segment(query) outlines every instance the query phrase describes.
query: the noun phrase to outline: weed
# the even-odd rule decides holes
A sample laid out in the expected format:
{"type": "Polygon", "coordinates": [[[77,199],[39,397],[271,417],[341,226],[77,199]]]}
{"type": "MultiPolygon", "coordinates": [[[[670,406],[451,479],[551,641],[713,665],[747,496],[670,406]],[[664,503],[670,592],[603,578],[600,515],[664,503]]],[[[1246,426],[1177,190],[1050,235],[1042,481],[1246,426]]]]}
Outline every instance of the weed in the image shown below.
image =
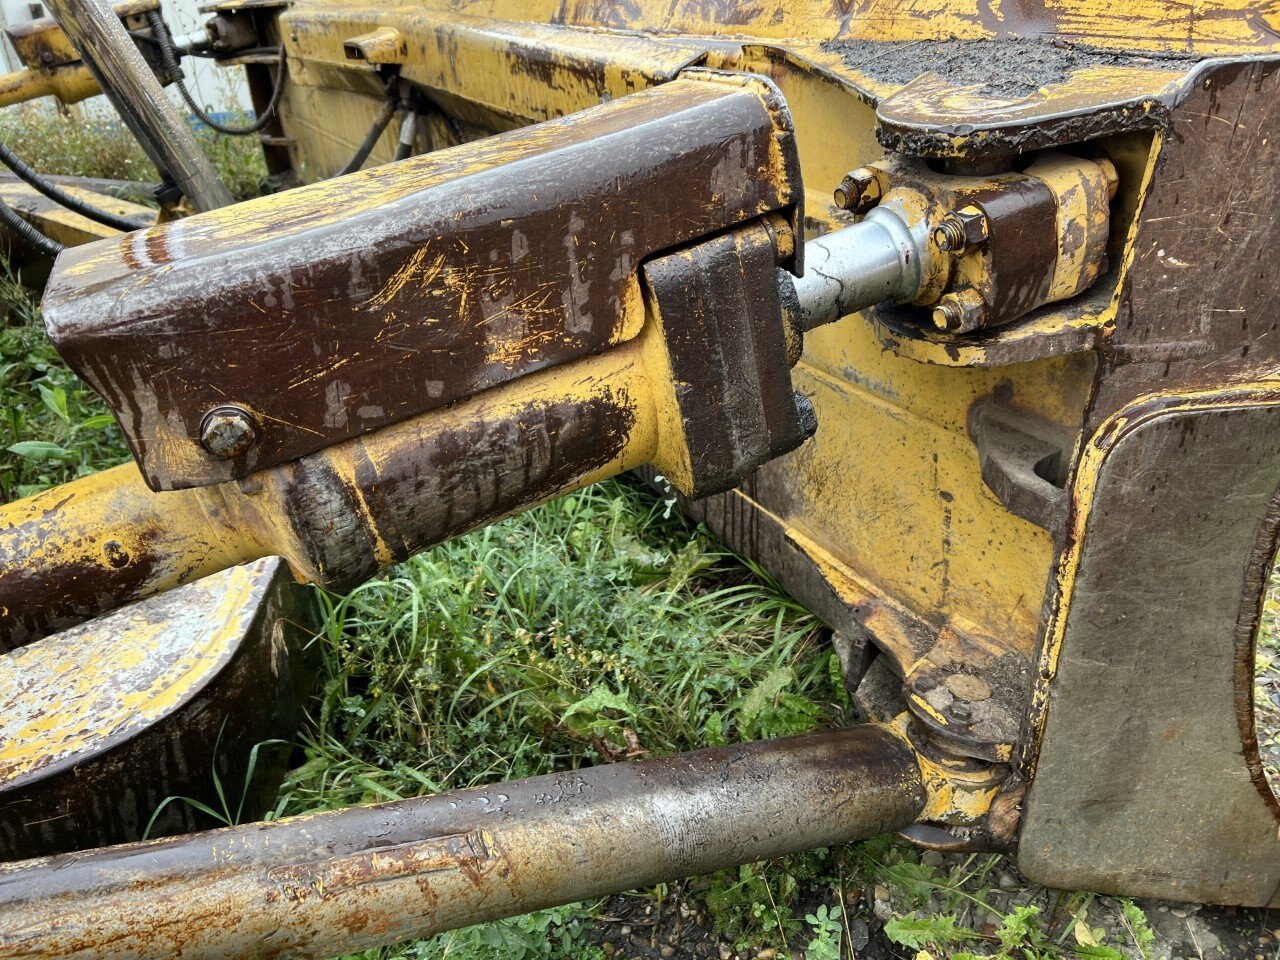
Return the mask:
{"type": "MultiPolygon", "coordinates": [[[[44,173],[154,182],[160,180],[157,171],[130,133],[114,116],[76,107],[60,112],[38,101],[0,110],[0,139],[37,170],[44,173]]],[[[200,126],[196,129],[197,141],[222,180],[237,199],[245,199],[262,193],[267,179],[265,161],[256,137],[229,138],[200,126]]],[[[232,111],[231,123],[244,122],[232,111]]]]}
{"type": "Polygon", "coordinates": [[[805,919],[812,929],[812,938],[804,954],[806,960],[842,960],[843,954],[842,946],[843,928],[841,921],[841,911],[840,907],[830,908],[824,904],[818,907],[815,912],[807,915],[805,919]]]}
{"type": "Polygon", "coordinates": [[[156,807],[143,833],[143,838],[149,837],[156,821],[167,807],[174,803],[183,803],[204,814],[220,825],[231,826],[242,822],[245,801],[251,790],[261,748],[285,745],[285,741],[277,739],[261,741],[251,748],[247,761],[242,784],[235,800],[234,810],[218,769],[217,759],[221,754],[220,746],[228,718],[224,718],[214,745],[210,774],[220,806],[216,809],[201,801],[190,797],[180,796],[168,796],[156,807]]]}
{"type": "Polygon", "coordinates": [[[7,502],[123,461],[128,455],[121,433],[99,397],[64,366],[43,330],[35,297],[5,265],[0,264],[0,448],[10,455],[0,458],[0,500],[7,502]]]}

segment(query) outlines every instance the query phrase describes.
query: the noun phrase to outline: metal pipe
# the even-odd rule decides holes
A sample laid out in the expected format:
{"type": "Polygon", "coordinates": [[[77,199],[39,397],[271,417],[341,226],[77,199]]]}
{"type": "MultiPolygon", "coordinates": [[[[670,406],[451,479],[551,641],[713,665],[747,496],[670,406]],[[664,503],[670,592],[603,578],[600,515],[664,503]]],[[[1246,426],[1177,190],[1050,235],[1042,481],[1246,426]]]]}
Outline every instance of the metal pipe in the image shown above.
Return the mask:
{"type": "Polygon", "coordinates": [[[547,907],[900,829],[915,820],[926,798],[914,752],[884,727],[859,727],[556,774],[488,787],[0,866],[0,958],[157,958],[326,957],[547,907]]]}
{"type": "Polygon", "coordinates": [[[922,237],[915,236],[905,222],[889,209],[875,208],[859,223],[808,241],[805,246],[805,274],[792,280],[798,304],[800,326],[806,331],[886,301],[903,302],[916,296],[923,276],[922,261],[927,249],[922,237]]]}
{"type": "Polygon", "coordinates": [[[115,12],[103,0],[49,0],[46,4],[103,90],[156,166],[168,174],[199,211],[230,205],[234,200],[204,155],[189,125],[171,102],[115,12]]]}

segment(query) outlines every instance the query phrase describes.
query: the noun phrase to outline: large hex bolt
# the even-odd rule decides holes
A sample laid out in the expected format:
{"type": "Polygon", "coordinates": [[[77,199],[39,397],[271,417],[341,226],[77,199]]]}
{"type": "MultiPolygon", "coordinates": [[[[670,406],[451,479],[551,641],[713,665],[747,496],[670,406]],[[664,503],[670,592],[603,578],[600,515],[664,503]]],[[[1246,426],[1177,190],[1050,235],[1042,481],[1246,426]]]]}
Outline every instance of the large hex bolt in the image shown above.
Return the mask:
{"type": "Polygon", "coordinates": [[[851,171],[845,176],[834,192],[834,200],[838,207],[856,214],[864,214],[876,206],[882,198],[882,186],[876,172],[870,168],[862,167],[851,171]]]}
{"type": "Polygon", "coordinates": [[[224,459],[231,459],[245,454],[256,442],[259,436],[259,427],[251,414],[239,407],[227,405],[214,408],[206,414],[201,426],[200,441],[205,450],[214,456],[224,459]]]}
{"type": "Polygon", "coordinates": [[[939,250],[960,255],[968,250],[986,243],[989,233],[987,217],[981,209],[974,205],[969,205],[950,213],[933,230],[933,240],[939,250]]]}
{"type": "Polygon", "coordinates": [[[951,333],[967,333],[982,327],[986,312],[985,303],[980,293],[972,288],[966,288],[945,295],[938,303],[932,314],[933,323],[940,330],[951,333]]]}

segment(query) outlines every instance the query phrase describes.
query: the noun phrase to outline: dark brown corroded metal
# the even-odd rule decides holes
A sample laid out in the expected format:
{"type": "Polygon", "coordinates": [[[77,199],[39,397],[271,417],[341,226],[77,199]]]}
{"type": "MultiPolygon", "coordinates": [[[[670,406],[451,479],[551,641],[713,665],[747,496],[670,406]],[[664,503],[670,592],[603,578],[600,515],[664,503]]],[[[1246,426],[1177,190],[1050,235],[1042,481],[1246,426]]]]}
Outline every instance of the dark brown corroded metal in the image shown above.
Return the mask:
{"type": "Polygon", "coordinates": [[[666,338],[675,392],[691,464],[691,498],[727,491],[764,463],[798,447],[806,438],[788,376],[790,368],[777,275],[778,251],[773,236],[763,224],[753,225],[647,263],[643,273],[666,338]]]}
{"type": "Polygon", "coordinates": [[[1221,384],[1229,363],[1232,381],[1273,379],[1280,357],[1280,287],[1275,280],[1280,257],[1280,201],[1270,172],[1280,166],[1280,59],[1206,66],[1197,72],[1173,115],[1159,155],[1160,166],[1139,216],[1133,246],[1134,259],[1121,290],[1115,328],[1105,345],[1098,395],[1090,410],[1089,427],[1095,428],[1128,402],[1154,391],[1192,390],[1221,384]],[[1221,186],[1188,193],[1183,183],[1221,186]]]}
{"type": "Polygon", "coordinates": [[[1052,193],[1044,183],[1031,177],[1003,179],[998,186],[975,194],[976,205],[987,215],[990,232],[984,255],[992,285],[986,299],[989,312],[985,318],[985,327],[998,326],[1015,320],[1047,301],[1058,256],[1058,225],[1057,206],[1052,193]]]}
{"type": "Polygon", "coordinates": [[[272,558],[219,574],[0,657],[0,860],[13,860],[140,840],[151,819],[151,836],[165,836],[219,825],[185,801],[165,803],[166,799],[186,796],[217,810],[222,808],[215,779],[220,779],[229,802],[250,820],[270,811],[297,726],[309,674],[303,652],[317,610],[308,592],[294,583],[282,561],[272,558]],[[250,754],[256,758],[250,779],[250,754]]]}
{"type": "Polygon", "coordinates": [[[390,562],[403,560],[433,545],[564,492],[624,459],[637,421],[636,398],[606,385],[583,397],[531,401],[501,415],[468,417],[445,430],[392,428],[401,434],[397,442],[372,445],[353,440],[350,464],[318,457],[306,458],[271,470],[263,480],[283,503],[292,533],[315,572],[317,581],[333,589],[351,588],[390,562]]]}
{"type": "Polygon", "coordinates": [[[913,750],[885,728],[867,726],[557,774],[421,799],[327,813],[67,857],[0,866],[0,958],[133,958],[326,957],[544,907],[896,830],[914,821],[926,800],[913,750]]]}
{"type": "Polygon", "coordinates": [[[970,411],[969,430],[978,453],[983,480],[992,493],[1014,514],[1032,522],[1055,534],[1059,534],[1066,517],[1065,475],[1075,438],[1059,426],[1018,412],[992,399],[978,402],[970,411]]]}
{"type": "MultiPolygon", "coordinates": [[[[1135,58],[1104,54],[1114,73],[1104,81],[1109,102],[1101,102],[1098,89],[1065,73],[1044,91],[1024,89],[1008,99],[996,91],[982,92],[930,74],[909,83],[879,103],[877,137],[887,149],[923,157],[1000,158],[1095,139],[1118,133],[1162,128],[1169,116],[1167,88],[1193,67],[1184,60],[1156,60],[1157,68],[1139,66],[1115,67],[1135,58]]],[[[1053,49],[1047,41],[1007,43],[975,41],[955,57],[976,56],[1000,63],[994,70],[1017,77],[1020,57],[1030,49],[1039,52],[1053,49]]]]}
{"type": "Polygon", "coordinates": [[[1280,421],[1273,392],[1280,351],[1280,202],[1272,182],[1280,161],[1280,61],[1203,66],[1172,112],[1151,186],[1137,220],[1116,322],[1105,347],[1087,423],[1102,459],[1087,517],[1075,503],[1072,525],[1082,532],[1074,590],[1066,597],[1056,583],[1048,599],[1053,623],[1063,620],[1062,635],[1046,653],[1022,761],[1024,775],[1032,778],[1020,840],[1019,866],[1042,882],[1238,904],[1280,906],[1280,853],[1276,841],[1280,810],[1261,773],[1254,739],[1250,676],[1262,599],[1273,559],[1276,485],[1280,477],[1280,421]],[[1077,745],[1093,738],[1086,764],[1077,745]]]}
{"type": "Polygon", "coordinates": [[[256,475],[250,481],[158,495],[147,489],[131,464],[22,500],[0,515],[0,649],[19,645],[122,604],[261,556],[284,555],[299,578],[337,588],[356,584],[384,565],[604,475],[637,466],[653,451],[648,441],[656,429],[651,412],[637,430],[638,400],[621,380],[638,366],[634,349],[580,371],[588,384],[577,390],[543,384],[514,402],[499,392],[419,417],[256,475]]]}
{"type": "Polygon", "coordinates": [[[1018,853],[1018,867],[1034,880],[1074,888],[1253,906],[1280,906],[1280,812],[1261,774],[1255,745],[1251,764],[1241,727],[1253,731],[1251,691],[1257,621],[1274,550],[1275,496],[1280,476],[1280,403],[1255,406],[1241,393],[1200,404],[1156,403],[1130,409],[1123,425],[1093,442],[1109,450],[1101,468],[1080,555],[1079,572],[1049,698],[1047,723],[1025,806],[1018,853]]]}
{"type": "Polygon", "coordinates": [[[109,401],[152,487],[171,489],[236,478],[630,339],[644,322],[637,267],[651,255],[797,203],[800,181],[786,109],[767,80],[702,75],[525,130],[253,202],[65,254],[50,281],[43,308],[49,332],[67,361],[109,401]],[[212,408],[232,403],[254,414],[263,427],[259,441],[242,456],[222,461],[199,446],[200,423],[212,408]]]}

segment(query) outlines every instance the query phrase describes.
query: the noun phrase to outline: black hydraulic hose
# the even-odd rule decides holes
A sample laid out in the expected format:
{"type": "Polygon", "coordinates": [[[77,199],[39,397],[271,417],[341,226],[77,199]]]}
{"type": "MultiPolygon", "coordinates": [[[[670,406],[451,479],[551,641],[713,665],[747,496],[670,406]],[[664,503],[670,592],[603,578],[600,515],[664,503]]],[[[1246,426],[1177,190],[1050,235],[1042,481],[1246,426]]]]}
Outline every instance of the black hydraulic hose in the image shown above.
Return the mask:
{"type": "Polygon", "coordinates": [[[400,102],[398,96],[391,96],[384,103],[381,109],[352,158],[335,176],[341,176],[356,172],[361,169],[384,131],[391,121],[397,111],[400,102]]]}
{"type": "Polygon", "coordinates": [[[0,222],[27,243],[41,252],[53,257],[57,256],[64,250],[65,246],[42,233],[22,217],[0,197],[0,222]]]}
{"type": "Polygon", "coordinates": [[[188,89],[167,24],[155,9],[147,13],[149,23],[159,47],[164,65],[187,105],[200,121],[217,132],[230,136],[245,136],[257,133],[264,129],[276,111],[283,92],[286,69],[286,56],[283,43],[280,48],[277,72],[270,101],[266,107],[253,123],[242,127],[229,126],[216,120],[202,109],[188,89]]]}
{"type": "Polygon", "coordinates": [[[8,146],[0,142],[0,160],[18,177],[55,203],[102,224],[127,232],[149,226],[149,222],[120,216],[94,206],[65,191],[48,180],[18,157],[8,146]]]}

